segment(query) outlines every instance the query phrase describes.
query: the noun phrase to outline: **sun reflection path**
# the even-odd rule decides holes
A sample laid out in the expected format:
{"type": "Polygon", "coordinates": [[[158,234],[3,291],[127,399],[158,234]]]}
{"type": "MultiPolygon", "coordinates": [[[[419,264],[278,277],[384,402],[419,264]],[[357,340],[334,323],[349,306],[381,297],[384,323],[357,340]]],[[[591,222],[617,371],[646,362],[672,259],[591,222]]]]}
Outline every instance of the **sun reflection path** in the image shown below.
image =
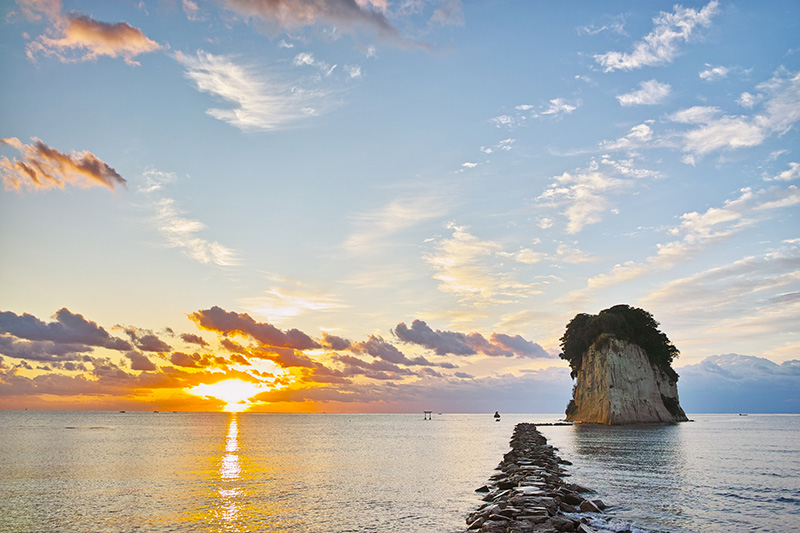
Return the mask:
{"type": "Polygon", "coordinates": [[[229,428],[225,448],[225,454],[221,457],[219,472],[221,483],[219,490],[220,501],[219,514],[223,531],[240,531],[238,525],[240,512],[239,501],[242,495],[242,491],[238,484],[241,474],[241,465],[239,456],[238,435],[238,417],[236,412],[230,414],[229,428]]]}

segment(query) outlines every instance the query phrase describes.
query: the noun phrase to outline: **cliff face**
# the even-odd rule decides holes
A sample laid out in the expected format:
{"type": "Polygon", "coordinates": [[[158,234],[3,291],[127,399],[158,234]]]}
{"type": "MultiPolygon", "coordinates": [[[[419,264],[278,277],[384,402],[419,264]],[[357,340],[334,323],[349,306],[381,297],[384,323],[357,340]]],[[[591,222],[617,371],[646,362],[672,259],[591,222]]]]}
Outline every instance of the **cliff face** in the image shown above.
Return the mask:
{"type": "Polygon", "coordinates": [[[651,364],[645,351],[636,345],[605,334],[597,340],[583,355],[581,366],[577,374],[577,382],[573,400],[568,408],[567,421],[607,424],[625,424],[686,421],[687,417],[678,403],[677,384],[660,369],[651,364]]]}

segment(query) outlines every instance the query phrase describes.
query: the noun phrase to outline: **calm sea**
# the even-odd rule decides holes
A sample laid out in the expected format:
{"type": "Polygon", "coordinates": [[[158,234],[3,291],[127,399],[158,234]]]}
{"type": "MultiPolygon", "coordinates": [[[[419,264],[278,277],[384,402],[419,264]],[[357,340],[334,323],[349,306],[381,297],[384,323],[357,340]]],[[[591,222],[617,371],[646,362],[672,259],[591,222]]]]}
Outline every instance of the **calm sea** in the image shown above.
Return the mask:
{"type": "MultiPolygon", "coordinates": [[[[173,531],[270,532],[452,532],[463,530],[465,516],[481,503],[474,489],[486,482],[501,459],[516,423],[555,421],[559,415],[504,415],[499,423],[487,415],[442,414],[425,421],[421,414],[403,415],[145,413],[0,411],[0,531],[149,532],[173,531]]],[[[789,531],[800,528],[800,415],[693,415],[695,422],[671,426],[640,428],[540,427],[562,457],[573,462],[571,480],[599,491],[597,496],[611,505],[609,529],[633,528],[646,531],[789,531]]]]}

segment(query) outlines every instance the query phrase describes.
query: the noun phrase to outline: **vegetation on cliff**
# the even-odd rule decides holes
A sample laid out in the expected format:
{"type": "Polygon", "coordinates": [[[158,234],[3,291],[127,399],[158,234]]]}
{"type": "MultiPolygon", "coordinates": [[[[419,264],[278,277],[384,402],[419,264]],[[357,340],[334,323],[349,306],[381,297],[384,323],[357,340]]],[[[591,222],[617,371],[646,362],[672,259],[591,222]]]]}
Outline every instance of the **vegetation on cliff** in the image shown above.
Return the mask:
{"type": "Polygon", "coordinates": [[[678,381],[678,375],[671,367],[672,361],[679,355],[679,351],[662,331],[658,329],[659,324],[648,311],[622,304],[606,309],[595,315],[582,313],[575,316],[568,324],[564,336],[560,339],[562,352],[559,357],[568,361],[572,370],[571,375],[574,379],[580,369],[583,355],[596,340],[605,334],[637,345],[645,351],[651,363],[662,369],[674,381],[678,381]]]}

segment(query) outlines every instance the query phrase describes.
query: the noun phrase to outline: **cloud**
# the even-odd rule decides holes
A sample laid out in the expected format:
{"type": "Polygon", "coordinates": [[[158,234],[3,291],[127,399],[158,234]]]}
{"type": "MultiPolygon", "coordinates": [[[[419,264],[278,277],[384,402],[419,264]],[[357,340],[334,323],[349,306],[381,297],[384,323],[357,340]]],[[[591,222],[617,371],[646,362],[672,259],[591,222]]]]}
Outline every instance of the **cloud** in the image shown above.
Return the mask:
{"type": "Polygon", "coordinates": [[[323,346],[327,347],[334,350],[347,350],[352,348],[352,343],[350,340],[324,332],[323,333],[323,340],[322,342],[323,346]]]}
{"type": "Polygon", "coordinates": [[[246,17],[256,17],[273,28],[290,30],[318,24],[329,25],[348,33],[354,33],[359,28],[365,28],[384,38],[397,41],[401,40],[398,31],[380,10],[371,9],[370,4],[374,6],[375,2],[362,2],[354,0],[223,0],[229,8],[246,17]]]}
{"type": "Polygon", "coordinates": [[[639,84],[640,89],[632,92],[617,96],[617,98],[621,106],[626,107],[637,105],[656,105],[662,103],[669,95],[671,90],[671,86],[665,83],[661,83],[654,79],[648,81],[644,81],[639,84]]]}
{"type": "Polygon", "coordinates": [[[207,347],[208,343],[201,337],[194,334],[184,333],[180,335],[180,336],[183,341],[190,344],[196,344],[203,347],[207,347]]]}
{"type": "Polygon", "coordinates": [[[438,240],[433,251],[423,258],[434,270],[433,278],[439,281],[439,290],[453,295],[461,302],[480,307],[492,304],[503,303],[516,298],[525,298],[540,292],[540,283],[523,283],[517,280],[514,275],[501,265],[501,258],[504,251],[499,243],[492,241],[483,241],[468,232],[468,228],[451,223],[446,226],[452,231],[452,236],[438,240]]]}
{"type": "MultiPolygon", "coordinates": [[[[567,233],[574,234],[580,232],[585,226],[600,222],[605,214],[611,211],[610,195],[618,193],[632,186],[634,180],[657,175],[652,171],[634,168],[632,161],[616,161],[604,156],[600,161],[592,160],[588,167],[573,173],[567,172],[555,177],[550,185],[537,199],[540,206],[563,208],[562,214],[567,218],[567,233]]],[[[641,131],[636,133],[642,135],[641,131]]]]}
{"type": "Polygon", "coordinates": [[[305,287],[296,282],[288,282],[284,280],[284,286],[271,289],[260,297],[244,298],[239,301],[240,305],[252,314],[264,317],[275,323],[279,323],[307,312],[327,312],[344,309],[349,307],[333,296],[322,294],[321,291],[305,287]]]}
{"type": "Polygon", "coordinates": [[[136,348],[144,351],[159,352],[166,352],[171,351],[172,348],[165,342],[160,339],[151,331],[137,328],[130,326],[120,326],[130,338],[136,348]]]}
{"type": "Polygon", "coordinates": [[[84,355],[94,349],[90,346],[80,343],[71,343],[55,342],[47,340],[39,340],[33,341],[23,340],[11,335],[1,334],[0,339],[0,353],[9,357],[21,359],[46,362],[65,361],[80,361],[84,355]]]}
{"type": "Polygon", "coordinates": [[[244,131],[281,129],[326,110],[334,104],[328,92],[320,89],[304,89],[292,83],[281,81],[274,76],[270,79],[260,73],[263,69],[237,64],[231,56],[216,55],[200,50],[193,56],[178,52],[174,56],[186,69],[185,76],[193,81],[199,91],[208,93],[232,104],[232,109],[210,108],[205,112],[212,117],[230,124],[244,131]]]}
{"type": "Polygon", "coordinates": [[[800,163],[796,162],[789,162],[789,169],[785,170],[774,176],[770,178],[766,177],[765,176],[764,181],[792,181],[800,178],[800,163]]]}
{"type": "Polygon", "coordinates": [[[27,313],[20,315],[8,311],[0,313],[0,332],[12,335],[19,338],[36,341],[49,341],[54,343],[79,344],[90,346],[102,347],[117,350],[130,350],[131,346],[128,342],[112,336],[95,322],[85,319],[82,315],[74,313],[63,307],[54,314],[55,321],[46,323],[27,313]]]}
{"type": "Polygon", "coordinates": [[[788,243],[756,255],[750,255],[724,265],[707,269],[693,274],[666,282],[642,299],[643,305],[664,309],[663,315],[683,331],[686,337],[704,338],[710,335],[719,335],[729,339],[756,338],[779,338],[794,328],[794,324],[800,321],[800,245],[788,243]]]}
{"type": "Polygon", "coordinates": [[[403,368],[398,365],[382,360],[378,359],[368,362],[353,356],[340,354],[333,357],[334,360],[344,365],[343,374],[348,377],[353,377],[361,375],[370,379],[383,380],[397,379],[406,376],[412,376],[416,375],[413,371],[407,368],[403,368]]]}
{"type": "Polygon", "coordinates": [[[187,17],[191,21],[195,21],[202,20],[202,16],[199,7],[197,3],[191,0],[182,0],[182,6],[183,10],[187,17]]]}
{"type": "Polygon", "coordinates": [[[205,224],[185,217],[176,206],[175,200],[168,198],[162,198],[155,201],[156,215],[155,220],[158,230],[166,239],[170,247],[182,249],[186,255],[203,264],[212,263],[221,266],[234,266],[239,264],[235,251],[217,242],[212,242],[196,235],[205,228],[205,224]]]}
{"type": "Polygon", "coordinates": [[[549,106],[539,114],[544,115],[549,115],[558,116],[564,114],[570,114],[577,109],[578,105],[569,104],[564,98],[558,98],[549,100],[549,106]]]}
{"type": "Polygon", "coordinates": [[[800,120],[800,73],[791,73],[781,68],[771,79],[757,86],[760,97],[748,97],[748,103],[751,107],[758,101],[763,101],[763,108],[762,112],[749,116],[722,115],[716,108],[702,107],[695,107],[680,111],[672,115],[674,121],[701,125],[683,134],[683,151],[687,153],[686,162],[692,163],[695,156],[701,156],[714,151],[724,149],[736,149],[761,145],[771,134],[782,134],[800,120]]]}
{"type": "Polygon", "coordinates": [[[800,361],[796,360],[787,361],[779,365],[765,358],[736,354],[725,354],[708,357],[696,365],[685,366],[678,369],[680,376],[680,396],[681,404],[687,412],[718,413],[796,413],[800,408],[800,361]]]}
{"type": "Polygon", "coordinates": [[[613,16],[604,16],[605,23],[588,25],[578,28],[578,34],[597,35],[604,32],[609,32],[620,35],[626,35],[624,28],[625,22],[625,17],[621,15],[613,16]]]}
{"type": "Polygon", "coordinates": [[[436,193],[430,190],[426,190],[417,194],[409,195],[393,199],[387,204],[375,210],[355,216],[353,220],[356,229],[346,240],[343,245],[346,250],[352,253],[364,253],[373,252],[390,243],[389,237],[402,232],[429,220],[444,217],[449,210],[451,202],[441,193],[436,193]]]}
{"type": "MultiPolygon", "coordinates": [[[[541,119],[546,116],[557,120],[564,115],[572,114],[581,104],[580,100],[571,102],[564,98],[558,98],[550,99],[547,104],[539,105],[523,104],[515,106],[515,116],[505,115],[496,117],[490,120],[498,127],[504,127],[513,128],[525,124],[528,119],[541,119]]],[[[510,145],[509,147],[502,149],[510,149],[510,145]]]]}
{"type": "Polygon", "coordinates": [[[673,268],[692,256],[730,238],[730,237],[757,222],[756,216],[769,217],[773,210],[800,204],[800,191],[795,186],[784,189],[776,187],[755,192],[748,188],[740,190],[738,197],[725,201],[722,207],[710,207],[704,212],[690,212],[682,215],[680,224],[667,230],[667,234],[678,239],[656,244],[657,253],[640,262],[631,261],[615,265],[611,271],[588,279],[586,289],[570,293],[570,297],[583,296],[590,290],[605,288],[634,280],[643,276],[673,268]]]}
{"type": "Polygon", "coordinates": [[[203,264],[215,264],[219,266],[237,266],[239,262],[236,251],[215,241],[208,240],[198,235],[207,227],[202,222],[185,217],[174,199],[159,195],[165,185],[177,180],[176,174],[152,170],[148,170],[144,175],[144,185],[138,190],[151,196],[152,205],[155,212],[154,221],[156,228],[166,240],[169,247],[181,249],[187,256],[203,264]]]}
{"type": "Polygon", "coordinates": [[[16,138],[0,139],[0,144],[11,146],[21,153],[24,158],[20,161],[15,158],[11,160],[4,156],[0,158],[0,173],[6,188],[18,190],[24,187],[30,190],[43,189],[54,187],[64,188],[68,184],[86,188],[94,186],[103,186],[112,190],[119,185],[124,187],[127,181],[107,164],[88,151],[66,154],[48,146],[34,136],[32,144],[24,144],[16,138]]]}
{"type": "Polygon", "coordinates": [[[676,5],[673,12],[669,13],[662,12],[653,19],[654,29],[640,41],[635,44],[631,53],[623,53],[614,51],[594,56],[595,61],[603,67],[604,72],[611,72],[617,70],[632,70],[641,68],[645,66],[653,66],[672,62],[678,53],[678,45],[682,42],[689,42],[697,26],[709,27],[712,18],[718,13],[718,1],[712,1],[698,11],[694,9],[676,5]]]}
{"type": "Polygon", "coordinates": [[[295,329],[288,330],[284,332],[270,324],[257,322],[249,315],[245,313],[228,312],[216,306],[209,309],[200,310],[190,314],[189,318],[203,329],[220,333],[226,335],[242,335],[251,337],[264,346],[290,348],[302,350],[322,347],[302,331],[295,329]]]}
{"type": "Polygon", "coordinates": [[[353,345],[353,350],[359,353],[366,353],[373,357],[396,365],[415,366],[439,366],[420,356],[410,359],[393,345],[386,341],[380,335],[369,335],[367,341],[363,341],[353,345]]]}
{"type": "Polygon", "coordinates": [[[156,365],[151,361],[144,355],[138,352],[134,351],[128,351],[125,355],[130,361],[130,365],[132,370],[141,371],[153,371],[157,369],[156,365]]]}
{"type": "Polygon", "coordinates": [[[715,81],[721,79],[726,78],[730,70],[726,67],[721,66],[713,67],[707,64],[706,66],[709,68],[699,73],[699,77],[705,81],[715,81]]]}
{"type": "Polygon", "coordinates": [[[95,20],[88,16],[76,13],[65,14],[61,13],[61,1],[20,0],[22,10],[30,20],[38,21],[46,17],[53,24],[46,32],[27,44],[27,55],[33,61],[38,56],[54,56],[63,62],[86,61],[94,61],[103,56],[114,58],[122,57],[128,65],[139,65],[135,58],[140,55],[160,50],[166,48],[145,36],[142,31],[123,22],[109,23],[95,20]]]}
{"type": "Polygon", "coordinates": [[[642,148],[646,148],[654,145],[652,129],[648,123],[643,123],[632,127],[628,134],[614,141],[603,141],[600,145],[601,149],[609,151],[621,151],[634,152],[642,148]]]}
{"type": "Polygon", "coordinates": [[[454,25],[455,26],[463,26],[465,23],[462,1],[460,0],[446,0],[441,7],[435,9],[430,19],[430,23],[435,23],[444,26],[454,25]]]}
{"type": "Polygon", "coordinates": [[[465,356],[480,354],[490,356],[549,357],[548,353],[537,344],[526,340],[519,335],[513,336],[497,333],[493,333],[489,341],[479,333],[474,332],[467,334],[450,331],[433,330],[423,321],[415,318],[410,328],[403,322],[399,323],[391,332],[402,342],[423,346],[433,351],[438,355],[445,355],[449,354],[465,356]]]}

